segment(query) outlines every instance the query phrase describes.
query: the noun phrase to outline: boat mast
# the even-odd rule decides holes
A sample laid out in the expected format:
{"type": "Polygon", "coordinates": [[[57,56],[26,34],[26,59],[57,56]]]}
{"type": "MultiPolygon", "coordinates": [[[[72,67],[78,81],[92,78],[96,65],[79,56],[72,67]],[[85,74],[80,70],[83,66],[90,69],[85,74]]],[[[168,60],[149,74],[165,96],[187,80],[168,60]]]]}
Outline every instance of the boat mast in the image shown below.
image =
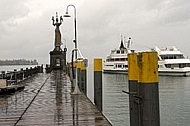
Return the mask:
{"type": "Polygon", "coordinates": [[[120,50],[123,49],[125,49],[125,47],[123,43],[123,38],[121,34],[121,39],[120,50]]]}

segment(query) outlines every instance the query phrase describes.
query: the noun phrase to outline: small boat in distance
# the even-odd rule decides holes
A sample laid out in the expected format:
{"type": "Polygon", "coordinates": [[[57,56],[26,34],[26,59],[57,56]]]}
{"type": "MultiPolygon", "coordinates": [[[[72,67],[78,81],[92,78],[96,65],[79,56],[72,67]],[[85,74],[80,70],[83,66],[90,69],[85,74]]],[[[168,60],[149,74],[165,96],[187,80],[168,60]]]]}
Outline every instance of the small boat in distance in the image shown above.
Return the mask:
{"type": "MultiPolygon", "coordinates": [[[[184,57],[183,53],[178,50],[175,46],[169,47],[170,48],[161,49],[156,46],[155,47],[147,51],[156,51],[158,54],[158,71],[159,75],[168,76],[190,76],[190,59],[184,57]]],[[[121,41],[119,49],[111,50],[111,52],[106,58],[103,65],[103,73],[118,73],[127,74],[128,72],[128,64],[127,59],[128,61],[127,55],[130,53],[134,52],[134,50],[131,50],[130,47],[131,42],[131,38],[129,38],[129,39],[126,43],[126,47],[124,46],[122,38],[121,41]]]]}

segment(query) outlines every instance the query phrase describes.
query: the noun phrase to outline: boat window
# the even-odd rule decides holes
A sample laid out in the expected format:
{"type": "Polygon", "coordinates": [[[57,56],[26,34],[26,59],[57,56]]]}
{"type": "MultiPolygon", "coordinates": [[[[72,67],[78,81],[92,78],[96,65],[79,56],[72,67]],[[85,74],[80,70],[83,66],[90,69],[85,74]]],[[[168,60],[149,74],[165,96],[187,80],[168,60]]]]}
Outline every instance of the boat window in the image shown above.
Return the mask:
{"type": "Polygon", "coordinates": [[[185,63],[187,64],[183,63],[185,64],[179,64],[179,67],[182,68],[186,67],[190,67],[190,63],[185,63]]]}
{"type": "Polygon", "coordinates": [[[184,68],[185,66],[185,64],[179,64],[179,68],[184,68]]]}
{"type": "Polygon", "coordinates": [[[163,59],[167,59],[167,57],[163,55],[160,57],[163,59]]]}
{"type": "Polygon", "coordinates": [[[122,66],[123,65],[118,65],[118,68],[121,68],[122,66]]]}
{"type": "Polygon", "coordinates": [[[122,49],[121,54],[124,54],[124,50],[123,51],[122,49]]]}
{"type": "Polygon", "coordinates": [[[168,56],[168,59],[174,59],[174,57],[172,56],[168,56]]]}
{"type": "Polygon", "coordinates": [[[120,61],[126,61],[126,58],[121,58],[120,61]]]}
{"type": "Polygon", "coordinates": [[[124,65],[124,68],[128,68],[128,65],[124,65]]]}
{"type": "Polygon", "coordinates": [[[176,58],[179,59],[184,59],[184,56],[182,55],[180,55],[176,58]]]}
{"type": "Polygon", "coordinates": [[[171,64],[171,68],[179,68],[179,64],[171,64]]]}
{"type": "Polygon", "coordinates": [[[104,65],[107,66],[115,66],[113,65],[104,65]]]}
{"type": "Polygon", "coordinates": [[[115,53],[120,54],[120,50],[116,50],[118,51],[115,53]]]}
{"type": "Polygon", "coordinates": [[[119,58],[115,58],[115,61],[120,61],[120,59],[119,58]]]}
{"type": "Polygon", "coordinates": [[[187,62],[186,67],[190,67],[190,63],[188,63],[187,62]]]}
{"type": "Polygon", "coordinates": [[[164,59],[184,59],[184,56],[182,55],[161,55],[161,58],[164,59]]]}
{"type": "Polygon", "coordinates": [[[165,64],[166,68],[179,68],[190,67],[190,63],[185,63],[187,64],[183,63],[181,64],[165,64]]]}
{"type": "Polygon", "coordinates": [[[165,64],[166,68],[171,68],[171,64],[165,64]]]}
{"type": "Polygon", "coordinates": [[[158,65],[158,68],[165,68],[165,65],[158,65]]]}
{"type": "Polygon", "coordinates": [[[106,59],[107,62],[114,61],[114,59],[106,59]]]}

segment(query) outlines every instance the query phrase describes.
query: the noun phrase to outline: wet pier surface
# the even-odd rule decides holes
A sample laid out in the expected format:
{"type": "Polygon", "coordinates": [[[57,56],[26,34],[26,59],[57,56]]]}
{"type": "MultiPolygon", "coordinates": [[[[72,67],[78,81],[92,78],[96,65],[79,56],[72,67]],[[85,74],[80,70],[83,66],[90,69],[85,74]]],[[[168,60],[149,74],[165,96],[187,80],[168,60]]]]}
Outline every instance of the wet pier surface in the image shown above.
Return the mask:
{"type": "Polygon", "coordinates": [[[71,95],[71,85],[69,77],[61,71],[53,71],[51,74],[40,73],[26,81],[25,82],[26,85],[24,90],[13,94],[7,95],[0,95],[0,126],[59,126],[75,126],[73,125],[80,126],[109,126],[111,125],[107,119],[103,116],[91,102],[84,94],[78,95],[71,95]]]}

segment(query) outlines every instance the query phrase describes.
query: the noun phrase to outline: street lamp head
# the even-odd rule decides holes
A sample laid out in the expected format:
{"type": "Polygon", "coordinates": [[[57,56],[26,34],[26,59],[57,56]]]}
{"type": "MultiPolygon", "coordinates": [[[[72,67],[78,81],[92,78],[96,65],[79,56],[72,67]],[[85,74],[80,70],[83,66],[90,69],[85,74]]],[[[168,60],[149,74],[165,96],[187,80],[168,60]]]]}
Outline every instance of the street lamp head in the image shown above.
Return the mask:
{"type": "Polygon", "coordinates": [[[65,15],[62,16],[64,17],[71,17],[68,12],[68,10],[65,14],[65,15]]]}

